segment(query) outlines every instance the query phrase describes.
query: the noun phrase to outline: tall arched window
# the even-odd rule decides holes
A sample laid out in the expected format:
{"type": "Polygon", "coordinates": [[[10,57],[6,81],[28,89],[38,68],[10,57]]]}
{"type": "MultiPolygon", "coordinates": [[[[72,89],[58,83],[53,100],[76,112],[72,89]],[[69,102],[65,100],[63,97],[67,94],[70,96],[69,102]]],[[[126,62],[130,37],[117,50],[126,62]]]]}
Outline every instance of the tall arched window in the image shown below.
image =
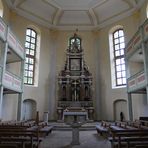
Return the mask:
{"type": "Polygon", "coordinates": [[[111,50],[110,54],[112,58],[110,59],[112,60],[111,62],[112,66],[111,64],[112,72],[112,79],[113,87],[123,86],[126,85],[126,74],[125,61],[124,57],[125,51],[124,52],[125,45],[124,36],[124,32],[122,28],[117,28],[113,31],[112,32],[110,38],[110,43],[111,41],[110,46],[111,50]]]}
{"type": "Polygon", "coordinates": [[[113,33],[113,42],[114,54],[115,70],[116,82],[116,86],[118,86],[125,85],[126,83],[126,74],[125,67],[124,52],[125,45],[124,38],[124,34],[123,29],[119,29],[114,32],[113,33]]]}
{"type": "Polygon", "coordinates": [[[24,83],[30,85],[34,85],[35,68],[36,50],[37,40],[37,35],[36,31],[31,28],[27,28],[26,33],[26,40],[25,44],[26,52],[26,57],[25,68],[24,83]]]}

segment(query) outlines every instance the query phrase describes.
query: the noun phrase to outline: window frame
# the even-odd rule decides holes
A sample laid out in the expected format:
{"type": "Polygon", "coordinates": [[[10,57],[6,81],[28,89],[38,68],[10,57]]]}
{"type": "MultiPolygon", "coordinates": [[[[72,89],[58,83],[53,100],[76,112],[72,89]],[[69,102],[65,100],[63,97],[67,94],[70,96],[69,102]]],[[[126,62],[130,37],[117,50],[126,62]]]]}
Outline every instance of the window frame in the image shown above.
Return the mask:
{"type": "Polygon", "coordinates": [[[29,85],[34,85],[35,79],[35,71],[36,55],[37,41],[37,33],[34,29],[29,27],[29,28],[26,29],[26,36],[24,37],[27,37],[25,38],[29,37],[29,41],[27,41],[27,39],[25,41],[26,56],[27,59],[28,57],[28,62],[26,63],[25,61],[25,65],[27,64],[28,66],[27,70],[25,66],[25,73],[27,72],[27,75],[24,74],[25,79],[26,77],[26,83],[24,79],[24,84],[29,85]],[[28,75],[30,71],[33,73],[32,77],[28,75]],[[29,70],[29,66],[32,65],[33,67],[33,69],[31,70],[29,70]],[[33,49],[34,53],[33,56],[32,54],[31,56],[30,51],[32,51],[33,49]],[[28,35],[27,34],[27,30],[30,30],[30,34],[28,35]],[[32,82],[33,83],[29,83],[29,78],[31,78],[32,82]],[[33,59],[33,65],[31,62],[30,64],[30,59],[33,59]],[[36,41],[34,43],[30,41],[33,39],[36,41]],[[35,36],[32,35],[32,32],[36,33],[35,34],[35,36]],[[29,47],[26,47],[26,43],[30,44],[28,45],[29,47]],[[34,45],[34,50],[32,47],[31,49],[31,45],[34,45]],[[29,52],[29,54],[27,54],[27,53],[27,48],[29,52]]]}
{"type": "Polygon", "coordinates": [[[120,29],[116,29],[113,33],[112,31],[113,46],[114,61],[115,73],[115,81],[116,87],[125,86],[126,86],[126,71],[125,58],[125,39],[124,32],[122,28],[118,28],[120,29]],[[121,71],[120,69],[121,74],[122,75],[118,78],[117,74],[118,73],[117,68],[117,66],[119,66],[120,65],[121,71]],[[116,52],[115,46],[118,45],[119,45],[119,50],[118,48],[119,54],[117,57],[116,52]],[[119,31],[122,31],[123,32],[123,36],[121,36],[119,35],[119,31]],[[122,43],[124,43],[124,48],[121,48],[120,45],[122,43]],[[120,64],[116,65],[118,64],[116,62],[119,58],[120,60],[120,64]],[[122,37],[124,38],[124,42],[121,42],[120,39],[122,37]],[[115,33],[118,32],[118,37],[115,38],[115,33]],[[125,66],[125,70],[122,70],[122,65],[123,65],[125,66]],[[121,59],[123,58],[124,59],[124,63],[121,63],[121,59]],[[121,80],[121,84],[118,84],[118,80],[119,79],[121,80]],[[117,43],[115,43],[115,41],[117,38],[119,42],[117,43]],[[124,50],[124,52],[121,56],[121,50],[124,50]],[[125,72],[125,76],[123,76],[123,72],[125,72]],[[124,82],[123,78],[124,80],[125,78],[125,84],[124,82]]]}
{"type": "Polygon", "coordinates": [[[81,42],[81,38],[76,35],[74,35],[74,36],[69,38],[69,47],[73,46],[72,45],[72,40],[74,39],[74,40],[73,44],[75,42],[77,42],[77,38],[80,42],[80,44],[77,45],[80,47],[81,47],[81,42]]]}

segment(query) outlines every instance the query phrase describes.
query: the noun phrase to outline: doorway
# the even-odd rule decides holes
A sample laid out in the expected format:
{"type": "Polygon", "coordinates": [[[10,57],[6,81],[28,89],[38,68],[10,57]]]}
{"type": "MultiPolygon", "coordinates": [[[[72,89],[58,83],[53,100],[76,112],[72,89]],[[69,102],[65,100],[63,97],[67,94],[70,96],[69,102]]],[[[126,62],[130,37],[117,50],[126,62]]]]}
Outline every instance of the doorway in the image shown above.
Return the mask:
{"type": "Polygon", "coordinates": [[[31,120],[36,118],[36,101],[32,99],[27,99],[23,101],[23,120],[31,120]]]}
{"type": "Polygon", "coordinates": [[[121,120],[121,116],[120,118],[122,112],[124,122],[126,119],[127,121],[127,111],[128,113],[127,106],[127,101],[123,99],[117,99],[119,100],[115,100],[113,105],[114,111],[114,119],[115,121],[119,120],[117,121],[121,120]]]}

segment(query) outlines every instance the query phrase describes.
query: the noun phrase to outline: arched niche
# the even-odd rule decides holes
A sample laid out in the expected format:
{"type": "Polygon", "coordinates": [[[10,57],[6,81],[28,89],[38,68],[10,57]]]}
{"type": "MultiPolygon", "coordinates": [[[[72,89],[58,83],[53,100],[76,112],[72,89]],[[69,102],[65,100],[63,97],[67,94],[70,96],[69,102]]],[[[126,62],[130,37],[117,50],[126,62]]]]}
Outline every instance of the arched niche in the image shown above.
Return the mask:
{"type": "Polygon", "coordinates": [[[31,99],[25,99],[23,102],[23,120],[31,120],[36,118],[37,104],[35,100],[31,99]]]}
{"type": "Polygon", "coordinates": [[[122,111],[124,118],[123,120],[127,120],[128,119],[127,115],[128,113],[128,111],[127,108],[128,110],[127,105],[127,100],[123,99],[118,99],[113,102],[113,106],[114,120],[117,121],[118,120],[119,122],[120,118],[120,114],[122,111]]]}

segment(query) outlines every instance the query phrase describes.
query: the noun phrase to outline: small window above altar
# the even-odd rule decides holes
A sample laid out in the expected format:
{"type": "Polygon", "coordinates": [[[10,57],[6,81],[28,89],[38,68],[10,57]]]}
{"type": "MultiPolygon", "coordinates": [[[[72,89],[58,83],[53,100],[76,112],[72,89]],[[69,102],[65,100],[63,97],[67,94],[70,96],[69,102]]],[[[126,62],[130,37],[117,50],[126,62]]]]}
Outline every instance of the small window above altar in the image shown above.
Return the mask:
{"type": "Polygon", "coordinates": [[[77,36],[76,32],[73,37],[70,37],[69,42],[69,46],[70,52],[74,52],[73,53],[82,51],[81,46],[81,38],[77,36]]]}

